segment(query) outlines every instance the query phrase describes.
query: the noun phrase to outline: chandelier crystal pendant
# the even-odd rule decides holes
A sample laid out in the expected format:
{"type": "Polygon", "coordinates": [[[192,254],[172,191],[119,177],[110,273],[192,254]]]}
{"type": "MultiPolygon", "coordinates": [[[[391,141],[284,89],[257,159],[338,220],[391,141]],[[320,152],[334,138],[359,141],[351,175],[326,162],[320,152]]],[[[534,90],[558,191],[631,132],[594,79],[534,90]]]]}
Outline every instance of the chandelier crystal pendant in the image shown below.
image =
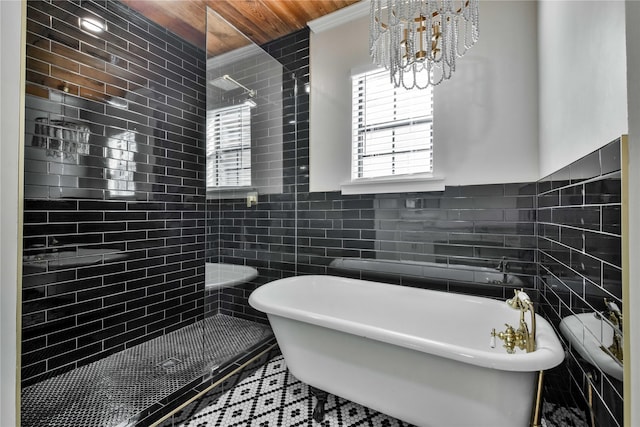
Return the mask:
{"type": "Polygon", "coordinates": [[[390,71],[391,80],[396,87],[423,89],[431,85],[436,85],[449,78],[455,70],[456,59],[464,54],[478,39],[478,25],[479,17],[478,6],[479,0],[371,0],[370,33],[369,47],[373,63],[390,71]]]}

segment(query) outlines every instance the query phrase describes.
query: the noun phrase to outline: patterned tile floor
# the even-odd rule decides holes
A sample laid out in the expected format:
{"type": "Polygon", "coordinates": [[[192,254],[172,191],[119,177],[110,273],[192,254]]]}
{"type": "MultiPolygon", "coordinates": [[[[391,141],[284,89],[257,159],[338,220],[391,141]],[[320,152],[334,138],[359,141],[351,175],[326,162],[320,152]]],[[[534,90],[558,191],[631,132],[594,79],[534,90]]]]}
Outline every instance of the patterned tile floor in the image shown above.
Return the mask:
{"type": "Polygon", "coordinates": [[[264,339],[272,333],[268,326],[245,320],[218,314],[205,320],[170,333],[69,372],[22,389],[22,427],[48,426],[53,427],[123,426],[142,411],[160,401],[176,391],[264,339]],[[174,363],[162,364],[170,359],[174,363]]]}
{"type": "Polygon", "coordinates": [[[311,397],[308,386],[295,378],[287,369],[282,356],[277,356],[223,395],[207,396],[182,416],[188,421],[174,424],[186,427],[247,427],[251,426],[262,427],[307,426],[398,426],[411,427],[408,424],[333,395],[329,395],[325,406],[326,412],[324,421],[320,424],[311,420],[316,398],[311,397]]]}
{"type": "MultiPolygon", "coordinates": [[[[188,406],[174,419],[173,423],[163,424],[184,427],[291,427],[295,426],[350,427],[366,426],[371,427],[413,427],[404,422],[335,396],[329,395],[326,405],[325,421],[317,423],[312,420],[312,414],[316,399],[311,396],[308,386],[298,380],[290,374],[282,357],[279,354],[227,392],[208,395],[188,406]]],[[[545,404],[545,417],[542,421],[543,427],[587,427],[583,413],[545,404]]]]}

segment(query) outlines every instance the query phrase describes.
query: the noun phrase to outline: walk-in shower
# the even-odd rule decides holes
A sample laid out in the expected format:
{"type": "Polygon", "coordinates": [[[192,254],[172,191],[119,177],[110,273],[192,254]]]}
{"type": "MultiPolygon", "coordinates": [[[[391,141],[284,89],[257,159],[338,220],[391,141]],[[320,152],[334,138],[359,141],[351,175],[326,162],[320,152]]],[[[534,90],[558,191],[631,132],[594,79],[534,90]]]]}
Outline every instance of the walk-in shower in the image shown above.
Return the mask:
{"type": "Polygon", "coordinates": [[[107,426],[146,425],[158,420],[201,390],[274,340],[265,317],[247,306],[248,295],[259,285],[283,274],[270,263],[292,262],[293,247],[280,244],[274,255],[262,242],[238,239],[244,230],[262,226],[265,211],[261,207],[269,198],[292,199],[295,188],[286,181],[295,171],[284,163],[290,156],[282,137],[295,138],[295,79],[281,64],[210,10],[207,25],[225,25],[238,44],[205,53],[118,2],[29,2],[27,6],[27,80],[26,89],[21,418],[23,426],[107,426]],[[108,24],[98,38],[77,28],[80,17],[95,15],[108,24]],[[205,274],[205,264],[227,275],[205,274]],[[244,257],[248,253],[262,252],[260,257],[244,257]]]}

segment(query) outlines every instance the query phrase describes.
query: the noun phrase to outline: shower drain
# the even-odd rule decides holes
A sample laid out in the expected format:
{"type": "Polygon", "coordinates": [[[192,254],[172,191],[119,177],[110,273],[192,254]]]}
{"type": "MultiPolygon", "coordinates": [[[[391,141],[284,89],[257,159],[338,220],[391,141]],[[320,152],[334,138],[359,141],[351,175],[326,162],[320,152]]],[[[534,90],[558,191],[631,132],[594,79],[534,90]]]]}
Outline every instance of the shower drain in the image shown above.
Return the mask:
{"type": "Polygon", "coordinates": [[[183,362],[181,360],[174,357],[171,357],[157,364],[156,366],[166,369],[170,369],[183,362]]]}

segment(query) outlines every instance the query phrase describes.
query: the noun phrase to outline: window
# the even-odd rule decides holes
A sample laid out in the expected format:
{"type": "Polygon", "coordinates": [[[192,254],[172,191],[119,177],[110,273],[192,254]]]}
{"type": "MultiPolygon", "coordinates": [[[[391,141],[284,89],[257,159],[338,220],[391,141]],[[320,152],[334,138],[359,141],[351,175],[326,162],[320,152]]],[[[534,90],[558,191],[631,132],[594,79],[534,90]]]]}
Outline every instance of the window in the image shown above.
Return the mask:
{"type": "Polygon", "coordinates": [[[432,88],[417,90],[407,90],[401,87],[396,89],[390,81],[388,71],[379,69],[372,71],[352,76],[352,180],[367,178],[381,178],[412,174],[429,174],[433,173],[432,146],[433,98],[432,88]]]}
{"type": "Polygon", "coordinates": [[[250,106],[244,104],[207,111],[207,187],[242,187],[251,185],[251,145],[250,106]]]}

